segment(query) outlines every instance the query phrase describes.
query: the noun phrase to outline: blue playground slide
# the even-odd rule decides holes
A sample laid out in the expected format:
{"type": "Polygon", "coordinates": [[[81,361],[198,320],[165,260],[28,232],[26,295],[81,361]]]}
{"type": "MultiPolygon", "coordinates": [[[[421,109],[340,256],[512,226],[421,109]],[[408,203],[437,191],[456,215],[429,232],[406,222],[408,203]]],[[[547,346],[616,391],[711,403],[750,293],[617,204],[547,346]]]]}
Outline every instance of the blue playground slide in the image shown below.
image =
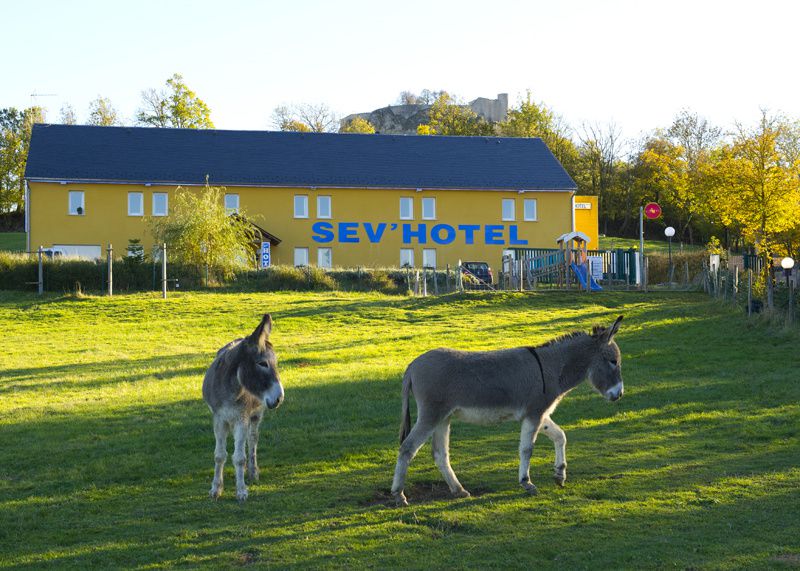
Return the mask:
{"type": "MultiPolygon", "coordinates": [[[[572,262],[571,267],[574,273],[582,288],[585,289],[586,287],[586,266],[579,266],[572,262]]],[[[603,289],[594,279],[590,277],[590,287],[591,291],[602,291],[603,289]]]]}

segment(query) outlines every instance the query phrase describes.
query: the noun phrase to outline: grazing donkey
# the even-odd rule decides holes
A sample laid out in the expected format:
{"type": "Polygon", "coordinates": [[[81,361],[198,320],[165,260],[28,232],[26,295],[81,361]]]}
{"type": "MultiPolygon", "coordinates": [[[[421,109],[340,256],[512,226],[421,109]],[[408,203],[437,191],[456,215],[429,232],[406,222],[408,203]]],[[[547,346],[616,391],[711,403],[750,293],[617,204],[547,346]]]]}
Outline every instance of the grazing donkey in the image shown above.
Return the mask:
{"type": "Polygon", "coordinates": [[[519,449],[519,482],[529,494],[538,492],[529,477],[530,460],[536,436],[541,428],[555,445],[555,482],[563,487],[566,478],[565,435],[562,429],[549,418],[564,396],[588,377],[594,388],[610,401],[617,401],[623,394],[620,351],[613,339],[619,328],[623,316],[619,316],[610,328],[595,326],[591,335],[580,331],[568,334],[537,347],[525,347],[493,351],[467,352],[444,349],[432,350],[416,358],[405,371],[402,388],[402,419],[400,433],[401,443],[391,491],[398,505],[408,505],[403,489],[409,464],[425,441],[432,435],[432,448],[434,460],[454,496],[466,498],[470,495],[459,482],[449,463],[449,440],[451,415],[472,423],[488,423],[514,419],[522,422],[519,449]],[[411,392],[417,402],[418,414],[414,427],[410,428],[409,396],[411,392]]]}
{"type": "Polygon", "coordinates": [[[271,315],[265,314],[260,324],[248,337],[232,341],[220,349],[205,375],[202,390],[204,400],[213,414],[213,424],[216,440],[215,455],[215,471],[210,492],[211,498],[218,499],[223,490],[223,470],[227,455],[227,437],[230,430],[234,433],[234,460],[238,501],[247,500],[248,493],[244,478],[245,464],[251,481],[257,481],[259,476],[256,453],[260,425],[265,408],[274,409],[281,404],[284,394],[277,369],[276,355],[269,340],[272,324],[271,315]],[[249,459],[246,459],[245,441],[249,450],[249,459]]]}

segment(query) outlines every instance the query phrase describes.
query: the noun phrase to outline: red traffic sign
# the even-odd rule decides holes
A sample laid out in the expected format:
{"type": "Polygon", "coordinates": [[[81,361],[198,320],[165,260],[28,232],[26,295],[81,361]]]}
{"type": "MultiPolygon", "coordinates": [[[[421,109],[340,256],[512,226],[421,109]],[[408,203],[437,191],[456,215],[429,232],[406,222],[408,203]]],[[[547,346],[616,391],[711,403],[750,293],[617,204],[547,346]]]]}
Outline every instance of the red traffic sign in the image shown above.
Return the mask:
{"type": "Polygon", "coordinates": [[[649,219],[656,219],[661,215],[662,211],[661,207],[656,203],[652,202],[645,205],[644,212],[645,216],[649,219]]]}

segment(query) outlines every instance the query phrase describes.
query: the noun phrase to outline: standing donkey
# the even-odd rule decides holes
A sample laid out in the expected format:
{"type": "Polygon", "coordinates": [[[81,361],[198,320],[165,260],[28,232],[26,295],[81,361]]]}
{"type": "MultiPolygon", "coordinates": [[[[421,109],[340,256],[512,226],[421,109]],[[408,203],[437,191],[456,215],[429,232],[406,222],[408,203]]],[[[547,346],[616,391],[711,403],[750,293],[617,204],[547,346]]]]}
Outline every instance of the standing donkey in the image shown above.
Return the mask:
{"type": "Polygon", "coordinates": [[[246,338],[234,340],[220,349],[205,375],[202,390],[203,397],[213,414],[213,424],[216,440],[215,455],[215,471],[210,492],[211,498],[218,499],[223,490],[223,470],[227,455],[227,435],[232,430],[234,437],[234,448],[233,461],[235,469],[238,501],[247,500],[248,493],[244,478],[245,464],[251,481],[257,481],[259,476],[256,453],[260,425],[265,408],[273,409],[281,405],[284,395],[277,368],[277,359],[269,338],[272,326],[271,315],[265,314],[257,328],[246,338]],[[249,451],[249,459],[246,459],[245,443],[249,451]]]}
{"type": "Polygon", "coordinates": [[[610,328],[595,326],[591,334],[576,332],[565,335],[540,346],[478,352],[467,352],[444,349],[431,350],[416,358],[405,371],[402,388],[402,419],[400,433],[401,443],[391,492],[398,505],[408,505],[403,489],[409,464],[425,441],[432,436],[433,458],[454,496],[466,498],[470,495],[459,482],[449,463],[449,440],[451,415],[470,423],[490,423],[513,419],[521,422],[518,481],[529,494],[536,494],[537,490],[529,475],[530,459],[537,434],[541,430],[553,441],[555,448],[555,482],[562,487],[566,479],[565,432],[549,418],[562,398],[588,377],[594,388],[608,400],[615,401],[622,397],[621,353],[613,338],[623,320],[620,315],[610,328]],[[410,428],[409,394],[414,396],[418,409],[417,422],[410,428]]]}

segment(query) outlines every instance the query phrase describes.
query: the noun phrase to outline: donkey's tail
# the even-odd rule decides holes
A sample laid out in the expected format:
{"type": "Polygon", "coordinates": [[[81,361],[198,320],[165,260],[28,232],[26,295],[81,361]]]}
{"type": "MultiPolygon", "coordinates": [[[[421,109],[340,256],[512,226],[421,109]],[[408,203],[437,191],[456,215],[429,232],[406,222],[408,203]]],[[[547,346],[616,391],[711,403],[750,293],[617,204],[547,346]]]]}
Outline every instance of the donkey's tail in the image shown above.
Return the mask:
{"type": "Polygon", "coordinates": [[[409,401],[411,386],[411,377],[409,371],[407,370],[404,375],[402,385],[402,399],[401,422],[399,437],[401,445],[410,432],[411,424],[409,401]]]}

